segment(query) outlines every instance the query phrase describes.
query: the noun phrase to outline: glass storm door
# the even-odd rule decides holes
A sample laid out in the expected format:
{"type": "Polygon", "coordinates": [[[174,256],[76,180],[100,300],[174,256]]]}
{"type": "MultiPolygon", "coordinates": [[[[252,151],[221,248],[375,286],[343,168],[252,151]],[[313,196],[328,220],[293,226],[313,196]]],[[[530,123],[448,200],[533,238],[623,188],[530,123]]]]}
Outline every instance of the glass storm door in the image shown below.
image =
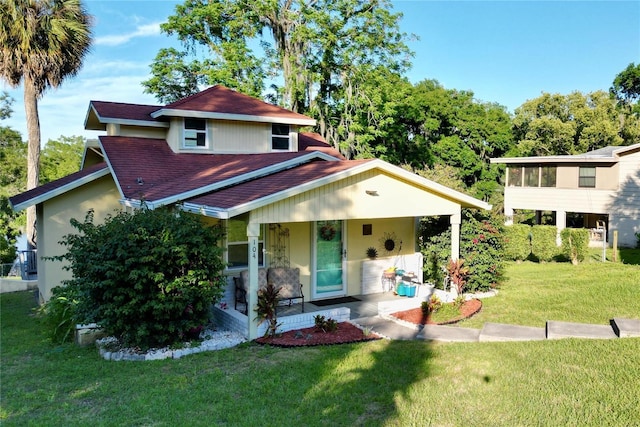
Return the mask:
{"type": "Polygon", "coordinates": [[[315,247],[314,254],[315,262],[313,286],[313,298],[318,299],[346,295],[346,290],[344,276],[344,256],[343,245],[344,241],[343,237],[344,233],[342,221],[320,221],[315,223],[314,230],[314,237],[315,247]]]}

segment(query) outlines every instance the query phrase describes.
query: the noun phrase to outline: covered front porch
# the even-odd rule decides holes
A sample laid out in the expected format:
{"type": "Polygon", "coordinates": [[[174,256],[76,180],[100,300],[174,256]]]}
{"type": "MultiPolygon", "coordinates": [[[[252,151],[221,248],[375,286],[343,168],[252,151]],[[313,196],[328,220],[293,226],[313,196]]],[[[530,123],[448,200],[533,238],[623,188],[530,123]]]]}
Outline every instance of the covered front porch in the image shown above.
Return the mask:
{"type": "MultiPolygon", "coordinates": [[[[258,290],[266,285],[265,270],[280,268],[295,269],[303,288],[306,313],[287,317],[287,323],[295,324],[295,329],[301,327],[297,322],[313,326],[312,305],[314,301],[340,297],[383,293],[382,274],[385,267],[398,267],[414,273],[419,282],[423,281],[422,273],[423,263],[417,235],[420,218],[435,215],[448,217],[451,225],[451,259],[458,259],[462,208],[490,209],[490,205],[387,163],[378,160],[350,162],[347,169],[336,168],[336,162],[311,164],[307,171],[295,170],[272,175],[220,191],[214,196],[191,199],[181,206],[184,210],[208,217],[213,221],[224,221],[227,227],[228,285],[225,295],[228,313],[232,313],[235,278],[241,275],[249,316],[239,313],[227,316],[223,326],[233,330],[241,330],[251,340],[263,334],[252,312],[258,301],[258,290]],[[375,250],[377,256],[370,256],[370,249],[375,250]],[[208,204],[214,202],[220,206],[214,207],[208,204]],[[228,321],[238,325],[224,324],[228,321]]],[[[352,307],[342,305],[338,307],[322,306],[317,312],[341,322],[359,314],[364,305],[357,304],[352,307]]],[[[382,301],[375,301],[375,297],[365,297],[362,302],[379,306],[382,301]]],[[[393,294],[378,297],[393,299],[393,294]]]]}
{"type": "MultiPolygon", "coordinates": [[[[317,305],[312,302],[305,302],[303,314],[300,303],[280,306],[278,310],[278,321],[281,325],[278,331],[283,332],[315,326],[315,316],[320,315],[333,319],[339,322],[351,321],[357,324],[359,319],[388,314],[421,306],[422,302],[428,300],[436,290],[432,284],[420,284],[414,297],[407,297],[399,296],[390,291],[371,294],[361,294],[351,296],[355,300],[348,302],[338,302],[326,305],[317,305]]],[[[234,309],[231,301],[224,301],[212,308],[212,315],[217,325],[226,329],[248,336],[248,329],[249,317],[240,311],[234,309]]],[[[268,325],[264,324],[258,327],[258,336],[262,336],[265,332],[268,325]]],[[[442,301],[447,301],[447,294],[442,291],[437,291],[442,301]]],[[[249,312],[249,316],[255,317],[255,312],[249,312]]]]}

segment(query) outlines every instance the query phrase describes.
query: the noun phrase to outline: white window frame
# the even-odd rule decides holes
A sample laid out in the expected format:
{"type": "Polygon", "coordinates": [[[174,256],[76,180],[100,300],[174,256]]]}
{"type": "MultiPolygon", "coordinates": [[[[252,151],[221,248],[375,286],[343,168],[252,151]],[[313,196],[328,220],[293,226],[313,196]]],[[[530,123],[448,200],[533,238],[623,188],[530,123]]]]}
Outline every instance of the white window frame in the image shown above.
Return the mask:
{"type": "Polygon", "coordinates": [[[578,188],[596,188],[597,181],[596,183],[597,168],[594,166],[579,166],[578,183],[578,188]],[[586,181],[590,183],[592,179],[593,185],[586,185],[586,181]],[[589,174],[589,175],[585,174],[590,171],[593,170],[593,175],[589,174]]]}
{"type": "Polygon", "coordinates": [[[206,119],[200,118],[188,117],[183,118],[183,127],[182,144],[183,148],[188,149],[205,149],[209,147],[208,134],[208,124],[206,119]],[[189,120],[200,121],[204,123],[204,129],[187,129],[187,121],[189,120]],[[198,141],[198,135],[203,133],[204,137],[204,145],[197,145],[198,141]],[[187,139],[195,140],[195,145],[187,145],[187,139]],[[188,132],[194,132],[194,136],[188,137],[188,132]]]}
{"type": "Polygon", "coordinates": [[[273,123],[271,126],[271,151],[291,151],[291,125],[282,123],[273,123]],[[274,140],[285,140],[286,138],[287,144],[287,148],[274,148],[274,140]],[[285,126],[289,129],[286,135],[282,133],[274,133],[274,131],[277,126],[285,126]]]}

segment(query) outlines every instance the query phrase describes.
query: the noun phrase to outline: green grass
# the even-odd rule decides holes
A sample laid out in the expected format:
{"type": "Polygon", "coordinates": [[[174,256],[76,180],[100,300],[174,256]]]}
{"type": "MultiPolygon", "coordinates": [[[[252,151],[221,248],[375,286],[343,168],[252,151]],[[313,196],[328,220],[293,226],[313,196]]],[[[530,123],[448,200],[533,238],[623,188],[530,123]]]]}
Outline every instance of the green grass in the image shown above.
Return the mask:
{"type": "Polygon", "coordinates": [[[458,324],[459,326],[481,328],[484,323],[491,322],[544,327],[547,320],[608,324],[610,319],[617,317],[640,318],[640,266],[615,263],[588,262],[575,265],[568,263],[554,263],[542,264],[525,262],[521,264],[510,264],[506,270],[507,282],[502,285],[496,297],[483,299],[482,311],[470,319],[458,324]]]}
{"type": "MultiPolygon", "coordinates": [[[[505,426],[528,425],[551,426],[599,426],[640,425],[640,411],[636,410],[640,397],[640,339],[540,341],[536,342],[435,344],[413,341],[381,341],[337,346],[283,349],[246,344],[230,349],[194,355],[180,359],[149,362],[111,362],[102,360],[95,349],[49,343],[31,314],[34,301],[31,292],[0,295],[1,347],[0,423],[4,426],[23,425],[44,426],[71,425],[140,426],[209,425],[226,426],[346,426],[357,425],[384,426],[505,426]]],[[[553,314],[563,311],[551,303],[553,289],[578,287],[580,291],[570,294],[579,309],[570,309],[579,316],[592,312],[594,319],[610,316],[599,313],[604,305],[619,312],[638,314],[638,266],[603,265],[595,281],[589,268],[560,264],[522,264],[509,266],[509,280],[504,289],[483,311],[496,319],[549,317],[540,314],[515,316],[507,305],[516,301],[522,308],[543,313],[546,308],[553,314]],[[592,297],[622,293],[611,307],[592,297]],[[519,288],[531,298],[508,296],[519,288]],[[614,292],[600,291],[601,283],[614,287],[614,292]]]]}

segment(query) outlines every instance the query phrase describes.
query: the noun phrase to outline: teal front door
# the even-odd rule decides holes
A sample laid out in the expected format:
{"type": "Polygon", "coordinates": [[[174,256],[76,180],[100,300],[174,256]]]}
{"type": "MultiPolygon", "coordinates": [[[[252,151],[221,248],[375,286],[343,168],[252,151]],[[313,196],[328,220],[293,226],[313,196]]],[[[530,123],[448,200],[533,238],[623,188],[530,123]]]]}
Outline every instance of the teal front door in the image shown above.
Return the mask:
{"type": "Polygon", "coordinates": [[[320,221],[315,223],[314,228],[314,262],[313,299],[318,299],[345,295],[346,291],[344,273],[344,226],[342,221],[320,221]]]}

